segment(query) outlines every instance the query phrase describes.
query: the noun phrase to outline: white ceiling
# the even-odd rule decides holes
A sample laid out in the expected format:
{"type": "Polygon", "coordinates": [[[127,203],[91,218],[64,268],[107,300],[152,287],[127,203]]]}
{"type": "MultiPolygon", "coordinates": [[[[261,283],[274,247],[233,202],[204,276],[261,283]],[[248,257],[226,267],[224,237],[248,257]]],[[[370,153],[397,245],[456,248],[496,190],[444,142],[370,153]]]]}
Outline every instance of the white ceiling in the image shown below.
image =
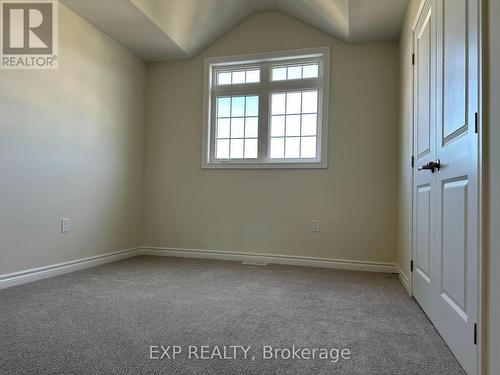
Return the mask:
{"type": "Polygon", "coordinates": [[[338,38],[348,42],[363,42],[394,39],[398,37],[409,0],[60,0],[67,6],[138,55],[148,61],[189,58],[195,55],[229,30],[257,11],[279,10],[310,24],[338,38]]]}

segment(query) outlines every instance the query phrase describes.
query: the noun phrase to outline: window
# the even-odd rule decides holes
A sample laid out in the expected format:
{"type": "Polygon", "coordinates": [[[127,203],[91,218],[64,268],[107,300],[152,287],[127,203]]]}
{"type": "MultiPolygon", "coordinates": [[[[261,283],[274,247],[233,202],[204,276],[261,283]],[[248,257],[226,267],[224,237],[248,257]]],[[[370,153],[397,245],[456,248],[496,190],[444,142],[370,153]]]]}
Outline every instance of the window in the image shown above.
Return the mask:
{"type": "Polygon", "coordinates": [[[297,51],[223,58],[206,58],[205,63],[205,86],[203,154],[202,167],[207,168],[326,168],[329,72],[329,48],[320,48],[297,51]]]}

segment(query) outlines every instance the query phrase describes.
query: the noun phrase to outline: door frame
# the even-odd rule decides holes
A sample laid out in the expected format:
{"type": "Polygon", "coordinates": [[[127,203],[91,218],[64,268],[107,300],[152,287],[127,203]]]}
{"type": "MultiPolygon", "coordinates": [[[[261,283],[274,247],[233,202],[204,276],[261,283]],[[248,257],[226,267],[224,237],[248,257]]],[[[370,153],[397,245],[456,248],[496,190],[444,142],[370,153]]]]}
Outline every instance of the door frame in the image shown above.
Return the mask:
{"type": "MultiPolygon", "coordinates": [[[[483,222],[484,218],[483,195],[484,197],[484,173],[483,140],[484,136],[483,117],[483,4],[483,0],[477,0],[478,28],[478,98],[478,163],[477,167],[478,201],[478,264],[477,317],[477,365],[478,363],[477,373],[481,374],[484,367],[484,333],[486,329],[483,304],[486,300],[485,291],[485,267],[483,222]]],[[[415,116],[415,94],[414,90],[415,84],[415,65],[412,63],[410,88],[411,90],[411,125],[410,140],[411,157],[413,158],[415,153],[414,146],[415,116]]],[[[416,167],[413,163],[410,181],[410,191],[407,195],[410,199],[410,240],[411,256],[410,261],[414,262],[416,256],[413,244],[413,221],[414,207],[413,202],[414,186],[414,168],[416,167]]],[[[417,12],[411,23],[411,52],[414,57],[415,51],[415,31],[421,15],[427,3],[433,0],[420,0],[420,4],[417,12]]],[[[410,272],[409,282],[410,290],[410,294],[413,298],[414,285],[413,278],[415,272],[410,272]]]]}

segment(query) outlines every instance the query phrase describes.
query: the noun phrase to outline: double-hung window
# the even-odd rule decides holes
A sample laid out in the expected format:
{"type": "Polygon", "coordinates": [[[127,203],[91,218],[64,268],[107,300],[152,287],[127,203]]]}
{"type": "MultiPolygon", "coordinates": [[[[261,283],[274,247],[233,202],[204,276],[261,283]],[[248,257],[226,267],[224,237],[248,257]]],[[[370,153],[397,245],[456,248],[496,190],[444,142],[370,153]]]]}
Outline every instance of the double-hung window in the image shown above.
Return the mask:
{"type": "Polygon", "coordinates": [[[318,48],[305,50],[221,58],[205,58],[205,69],[204,124],[202,166],[206,168],[326,168],[327,151],[329,71],[329,48],[318,48]]]}

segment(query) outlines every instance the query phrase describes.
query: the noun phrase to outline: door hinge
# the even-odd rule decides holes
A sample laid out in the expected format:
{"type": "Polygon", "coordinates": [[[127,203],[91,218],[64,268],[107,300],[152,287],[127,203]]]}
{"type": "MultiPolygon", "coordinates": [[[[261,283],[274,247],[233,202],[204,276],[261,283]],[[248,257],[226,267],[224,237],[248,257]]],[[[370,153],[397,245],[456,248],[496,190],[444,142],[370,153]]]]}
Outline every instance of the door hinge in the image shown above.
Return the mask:
{"type": "Polygon", "coordinates": [[[478,112],[475,112],[475,132],[477,135],[478,131],[478,112]]]}
{"type": "Polygon", "coordinates": [[[410,263],[410,272],[413,272],[413,260],[411,260],[410,263]]]}
{"type": "Polygon", "coordinates": [[[415,164],[415,157],[413,156],[411,156],[411,167],[414,168],[415,164]]]}
{"type": "Polygon", "coordinates": [[[474,326],[474,345],[477,345],[478,343],[478,338],[477,323],[475,323],[474,326]]]}
{"type": "Polygon", "coordinates": [[[416,65],[415,64],[415,55],[413,52],[412,57],[412,66],[416,65]]]}

